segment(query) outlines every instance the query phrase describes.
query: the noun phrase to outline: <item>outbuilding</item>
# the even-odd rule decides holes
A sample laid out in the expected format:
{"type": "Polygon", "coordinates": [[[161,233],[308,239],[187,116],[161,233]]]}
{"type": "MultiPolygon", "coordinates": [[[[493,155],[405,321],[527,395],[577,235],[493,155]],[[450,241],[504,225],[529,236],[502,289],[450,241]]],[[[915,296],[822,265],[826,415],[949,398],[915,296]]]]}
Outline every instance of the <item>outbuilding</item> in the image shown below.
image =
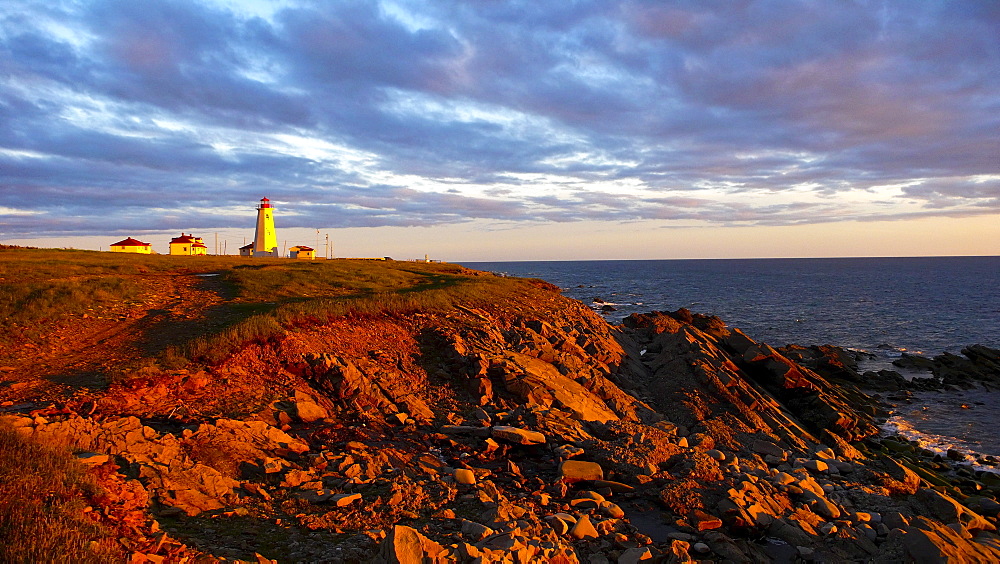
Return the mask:
{"type": "Polygon", "coordinates": [[[310,247],[302,245],[294,246],[289,249],[289,257],[295,259],[315,259],[315,250],[310,247]]]}
{"type": "Polygon", "coordinates": [[[110,252],[134,253],[143,254],[152,254],[151,244],[142,242],[136,239],[130,237],[126,239],[110,245],[110,252]]]}

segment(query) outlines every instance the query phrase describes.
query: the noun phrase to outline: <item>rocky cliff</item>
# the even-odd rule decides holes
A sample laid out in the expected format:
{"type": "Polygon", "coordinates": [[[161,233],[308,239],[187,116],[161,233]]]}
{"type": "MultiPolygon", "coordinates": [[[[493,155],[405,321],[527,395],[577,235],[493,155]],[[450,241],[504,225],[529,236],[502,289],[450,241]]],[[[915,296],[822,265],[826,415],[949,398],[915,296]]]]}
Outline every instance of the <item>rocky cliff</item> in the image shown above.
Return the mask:
{"type": "MultiPolygon", "coordinates": [[[[998,561],[998,475],[951,466],[908,443],[877,436],[882,404],[862,391],[853,355],[835,347],[769,347],[716,318],[680,311],[634,315],[613,327],[583,305],[536,281],[527,293],[488,305],[374,315],[352,314],[327,321],[286,327],[282,334],[242,346],[224,359],[201,370],[140,372],[94,397],[71,399],[53,406],[9,405],[3,421],[31,440],[70,447],[83,464],[130,483],[147,505],[133,511],[132,532],[123,539],[135,562],[221,557],[260,561],[401,562],[589,562],[998,561]]],[[[123,499],[109,496],[94,518],[113,519],[123,499]]]]}

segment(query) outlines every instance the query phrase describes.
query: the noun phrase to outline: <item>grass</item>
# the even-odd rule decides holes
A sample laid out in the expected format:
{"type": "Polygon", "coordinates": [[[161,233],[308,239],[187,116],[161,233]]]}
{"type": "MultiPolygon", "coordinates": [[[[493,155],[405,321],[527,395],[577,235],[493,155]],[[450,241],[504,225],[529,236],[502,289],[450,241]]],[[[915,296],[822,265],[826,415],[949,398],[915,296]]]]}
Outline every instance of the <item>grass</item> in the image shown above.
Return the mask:
{"type": "Polygon", "coordinates": [[[524,280],[467,275],[457,265],[436,265],[424,263],[365,263],[359,260],[322,265],[326,270],[317,269],[308,293],[294,293],[293,289],[303,287],[295,268],[272,272],[256,271],[262,277],[254,278],[241,270],[236,277],[250,277],[250,283],[235,280],[244,299],[262,299],[265,295],[274,300],[269,310],[243,317],[236,323],[217,333],[193,339],[178,354],[186,358],[210,364],[218,362],[245,343],[253,341],[264,341],[284,334],[288,328],[321,324],[338,317],[372,315],[403,315],[418,312],[439,312],[453,310],[457,304],[469,307],[486,307],[522,294],[526,300],[533,287],[524,280]]]}
{"type": "Polygon", "coordinates": [[[135,301],[141,296],[143,286],[135,281],[136,275],[180,273],[188,270],[191,265],[180,265],[174,261],[152,260],[145,256],[66,250],[34,249],[0,249],[0,317],[3,321],[0,331],[12,325],[21,326],[47,320],[56,320],[74,316],[89,310],[98,310],[123,301],[135,301]]]}
{"type": "Polygon", "coordinates": [[[77,279],[61,279],[37,281],[19,284],[7,283],[0,284],[0,318],[19,324],[33,323],[41,320],[56,319],[83,313],[88,310],[105,307],[122,300],[135,300],[139,297],[140,286],[133,281],[114,277],[88,277],[77,279]]]}
{"type": "Polygon", "coordinates": [[[68,451],[55,450],[24,439],[12,429],[0,422],[0,562],[95,562],[124,561],[124,555],[118,547],[114,531],[94,522],[84,512],[85,500],[100,493],[94,481],[68,451]]]}
{"type": "Polygon", "coordinates": [[[213,365],[250,341],[264,341],[283,334],[288,328],[326,322],[337,317],[352,315],[404,314],[419,311],[447,311],[459,304],[468,307],[482,307],[513,299],[529,300],[540,290],[528,280],[477,275],[453,264],[360,260],[299,261],[287,259],[210,256],[197,257],[41,249],[0,249],[0,338],[19,332],[45,330],[40,322],[64,319],[125,302],[140,302],[144,292],[143,277],[206,273],[217,273],[226,300],[185,343],[168,349],[159,360],[173,368],[189,360],[213,365]]]}

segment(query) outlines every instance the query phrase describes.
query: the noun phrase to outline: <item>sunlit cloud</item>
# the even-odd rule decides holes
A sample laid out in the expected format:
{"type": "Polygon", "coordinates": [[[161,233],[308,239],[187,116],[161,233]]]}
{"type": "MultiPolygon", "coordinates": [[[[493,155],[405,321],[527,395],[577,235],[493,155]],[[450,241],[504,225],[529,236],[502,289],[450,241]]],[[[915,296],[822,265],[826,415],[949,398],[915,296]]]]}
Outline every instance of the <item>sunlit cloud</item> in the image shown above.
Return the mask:
{"type": "Polygon", "coordinates": [[[0,7],[0,233],[5,238],[145,229],[182,230],[236,227],[262,195],[279,203],[285,228],[453,225],[486,220],[508,224],[661,221],[664,225],[771,226],[928,217],[968,217],[1000,213],[1000,10],[995,1],[951,4],[886,0],[880,9],[840,1],[711,3],[585,2],[521,5],[394,0],[331,3],[302,1],[38,2],[15,0],[0,7]]]}

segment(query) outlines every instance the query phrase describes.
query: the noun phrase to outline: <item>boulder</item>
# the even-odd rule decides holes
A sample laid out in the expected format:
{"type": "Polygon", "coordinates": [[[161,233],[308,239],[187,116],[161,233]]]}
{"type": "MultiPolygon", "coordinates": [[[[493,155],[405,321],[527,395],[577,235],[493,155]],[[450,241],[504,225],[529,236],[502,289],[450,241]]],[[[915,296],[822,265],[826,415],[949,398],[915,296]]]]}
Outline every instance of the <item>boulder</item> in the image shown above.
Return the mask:
{"type": "Polygon", "coordinates": [[[466,485],[473,485],[476,483],[476,479],[475,475],[471,470],[463,468],[459,468],[455,470],[453,475],[456,483],[466,485]]]}
{"type": "Polygon", "coordinates": [[[599,463],[576,460],[565,460],[560,464],[559,469],[560,478],[567,482],[571,482],[587,480],[603,480],[604,476],[603,470],[599,463]]]}
{"type": "Polygon", "coordinates": [[[755,453],[765,456],[769,455],[782,460],[785,458],[786,454],[784,450],[773,442],[764,440],[756,439],[751,443],[751,450],[755,453]]]}
{"type": "Polygon", "coordinates": [[[569,534],[575,538],[580,540],[585,539],[592,538],[596,539],[600,536],[587,515],[582,515],[570,530],[569,534]]]}
{"type": "Polygon", "coordinates": [[[915,493],[919,489],[921,482],[921,478],[916,473],[894,459],[888,456],[883,456],[878,459],[878,464],[886,473],[893,483],[886,485],[900,493],[911,494],[915,493]]]}
{"type": "Polygon", "coordinates": [[[620,519],[625,517],[625,513],[618,505],[608,501],[599,502],[599,509],[601,513],[615,519],[620,519]]]}
{"type": "Polygon", "coordinates": [[[479,523],[472,521],[463,519],[461,522],[461,531],[463,535],[477,542],[482,540],[494,534],[493,529],[479,523]]]}
{"type": "Polygon", "coordinates": [[[829,471],[829,464],[823,460],[811,459],[807,459],[803,464],[804,467],[813,472],[821,473],[825,473],[829,471]]]}
{"type": "Polygon", "coordinates": [[[810,506],[815,513],[826,519],[836,519],[841,516],[841,512],[837,505],[823,497],[815,496],[810,502],[810,506]]]}
{"type": "Polygon", "coordinates": [[[921,517],[915,517],[902,539],[905,554],[916,564],[935,564],[951,562],[1000,562],[1000,550],[990,546],[976,542],[971,542],[953,529],[940,523],[921,517]]]}
{"type": "Polygon", "coordinates": [[[469,381],[469,388],[473,395],[478,398],[478,404],[481,406],[489,404],[493,399],[493,389],[492,382],[487,378],[475,378],[469,381]]]}
{"type": "Polygon", "coordinates": [[[300,392],[296,392],[296,400],[294,405],[295,415],[301,422],[309,423],[321,420],[329,417],[328,411],[313,400],[300,392]]]}
{"type": "Polygon", "coordinates": [[[784,541],[793,546],[798,545],[809,546],[813,541],[813,537],[787,518],[778,518],[771,523],[768,529],[768,533],[773,536],[784,541]]]}
{"type": "Polygon", "coordinates": [[[378,564],[423,564],[425,558],[433,560],[445,550],[441,545],[429,539],[411,527],[395,525],[379,546],[379,551],[374,561],[378,564]]]}
{"type": "Polygon", "coordinates": [[[945,523],[960,523],[971,531],[995,531],[996,527],[985,518],[964,506],[952,498],[931,488],[923,488],[917,491],[917,499],[930,509],[930,514],[945,523]]]}
{"type": "Polygon", "coordinates": [[[568,521],[563,519],[557,515],[550,515],[545,517],[546,522],[550,525],[557,535],[563,535],[568,533],[570,526],[568,521]]]}

